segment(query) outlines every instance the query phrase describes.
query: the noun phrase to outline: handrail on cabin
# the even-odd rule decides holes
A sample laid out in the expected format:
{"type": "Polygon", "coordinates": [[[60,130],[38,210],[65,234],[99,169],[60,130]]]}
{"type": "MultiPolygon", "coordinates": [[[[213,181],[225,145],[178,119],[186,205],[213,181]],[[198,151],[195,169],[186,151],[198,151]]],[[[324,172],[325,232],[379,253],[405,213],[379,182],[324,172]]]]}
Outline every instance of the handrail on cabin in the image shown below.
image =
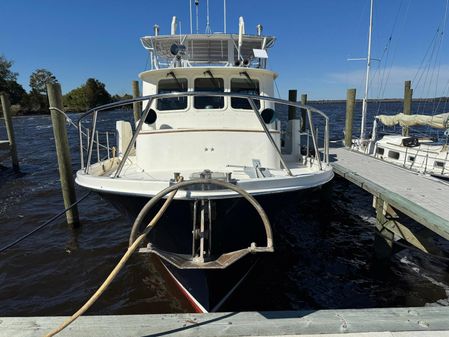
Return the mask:
{"type": "MultiPolygon", "coordinates": [[[[329,165],[329,117],[321,111],[310,106],[277,98],[266,96],[259,96],[235,93],[227,92],[178,92],[174,93],[168,93],[143,96],[107,104],[90,109],[81,116],[78,121],[79,130],[81,130],[81,124],[83,119],[92,114],[92,131],[86,167],[83,167],[88,174],[90,168],[93,148],[94,136],[99,112],[125,106],[137,102],[148,101],[131,140],[128,145],[113,178],[118,178],[129,155],[135,144],[138,135],[149,112],[154,99],[167,98],[172,98],[188,96],[200,96],[231,97],[247,99],[249,103],[256,115],[267,137],[278,155],[282,165],[289,175],[293,175],[282,157],[281,151],[276,144],[264,122],[253,100],[263,100],[280,104],[293,106],[307,111],[307,116],[313,144],[315,152],[315,158],[317,161],[320,169],[322,169],[322,163],[318,146],[317,136],[313,128],[312,113],[318,114],[325,120],[324,143],[324,154],[323,158],[325,163],[329,165]]],[[[84,154],[83,147],[80,146],[81,163],[84,163],[84,154]]]]}

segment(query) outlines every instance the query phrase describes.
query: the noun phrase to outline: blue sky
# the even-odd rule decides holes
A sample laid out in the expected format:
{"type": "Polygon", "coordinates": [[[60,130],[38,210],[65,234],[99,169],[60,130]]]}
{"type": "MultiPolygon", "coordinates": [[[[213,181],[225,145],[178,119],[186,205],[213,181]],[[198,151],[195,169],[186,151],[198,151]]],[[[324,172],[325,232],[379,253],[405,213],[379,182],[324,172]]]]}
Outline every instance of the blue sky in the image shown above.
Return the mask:
{"type": "MultiPolygon", "coordinates": [[[[172,16],[176,15],[181,22],[183,33],[189,29],[189,0],[154,1],[92,0],[39,0],[0,0],[0,53],[15,61],[13,69],[19,73],[19,82],[28,90],[29,75],[37,68],[47,68],[56,75],[66,92],[82,84],[91,76],[105,83],[109,92],[122,94],[131,91],[131,83],[147,65],[147,54],[140,44],[139,37],[151,34],[154,23],[160,24],[162,34],[168,34],[172,16]]],[[[278,39],[270,54],[269,67],[279,73],[278,86],[282,97],[286,97],[288,89],[295,88],[302,93],[307,93],[311,99],[336,99],[345,97],[347,88],[355,87],[360,98],[363,91],[364,61],[347,61],[347,58],[366,57],[369,13],[369,0],[299,0],[257,1],[227,0],[228,16],[227,22],[228,32],[238,32],[238,16],[244,16],[247,33],[255,33],[256,24],[262,23],[266,35],[275,35],[278,39]]],[[[382,58],[381,62],[373,61],[375,78],[371,87],[371,97],[402,97],[404,80],[414,80],[415,97],[448,95],[449,71],[449,38],[438,34],[437,39],[442,39],[441,44],[431,45],[439,26],[444,27],[444,17],[447,0],[375,0],[375,8],[372,58],[382,58]],[[390,36],[392,37],[389,47],[384,51],[390,36]],[[431,58],[424,59],[427,50],[431,58]],[[381,81],[386,84],[379,88],[381,81]],[[427,71],[418,72],[420,68],[427,71]]],[[[223,31],[223,0],[210,0],[211,27],[214,32],[223,31]]],[[[206,0],[200,0],[200,31],[204,33],[206,0]]]]}

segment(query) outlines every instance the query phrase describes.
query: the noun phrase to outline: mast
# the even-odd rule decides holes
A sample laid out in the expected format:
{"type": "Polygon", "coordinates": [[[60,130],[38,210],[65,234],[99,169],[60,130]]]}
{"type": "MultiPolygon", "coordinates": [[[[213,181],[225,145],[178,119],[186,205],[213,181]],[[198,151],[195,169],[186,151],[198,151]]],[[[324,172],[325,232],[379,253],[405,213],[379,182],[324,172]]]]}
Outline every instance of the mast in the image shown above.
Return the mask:
{"type": "Polygon", "coordinates": [[[365,90],[362,105],[361,131],[360,140],[364,140],[366,136],[366,128],[367,106],[367,102],[369,90],[369,79],[371,63],[371,42],[372,38],[373,18],[373,4],[374,0],[370,0],[370,20],[369,24],[368,45],[367,64],[366,69],[365,90]]]}
{"type": "Polygon", "coordinates": [[[226,11],[227,13],[226,4],[226,0],[224,0],[224,5],[223,3],[224,11],[224,31],[222,32],[226,33],[226,25],[227,15],[226,11]]]}

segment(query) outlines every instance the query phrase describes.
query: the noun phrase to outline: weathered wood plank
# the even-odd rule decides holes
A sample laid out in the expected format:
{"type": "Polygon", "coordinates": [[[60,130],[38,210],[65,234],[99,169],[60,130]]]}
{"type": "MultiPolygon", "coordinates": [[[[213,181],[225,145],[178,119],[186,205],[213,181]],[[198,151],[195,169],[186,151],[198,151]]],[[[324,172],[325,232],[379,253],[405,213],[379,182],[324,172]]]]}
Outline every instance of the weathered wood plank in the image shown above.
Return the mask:
{"type": "MultiPolygon", "coordinates": [[[[429,332],[449,330],[449,307],[425,307],[423,308],[402,308],[296,311],[188,314],[85,316],[80,318],[57,336],[85,337],[144,336],[269,336],[291,335],[356,333],[373,332],[386,332],[415,331],[426,332],[429,337],[429,332]]],[[[66,317],[5,317],[0,319],[0,337],[13,337],[17,336],[30,337],[41,336],[62,322],[66,317]]]]}
{"type": "Polygon", "coordinates": [[[449,240],[449,207],[447,207],[447,199],[449,195],[449,184],[432,179],[426,177],[371,157],[342,148],[330,148],[333,159],[332,165],[336,173],[387,202],[393,207],[445,238],[449,240]]]}

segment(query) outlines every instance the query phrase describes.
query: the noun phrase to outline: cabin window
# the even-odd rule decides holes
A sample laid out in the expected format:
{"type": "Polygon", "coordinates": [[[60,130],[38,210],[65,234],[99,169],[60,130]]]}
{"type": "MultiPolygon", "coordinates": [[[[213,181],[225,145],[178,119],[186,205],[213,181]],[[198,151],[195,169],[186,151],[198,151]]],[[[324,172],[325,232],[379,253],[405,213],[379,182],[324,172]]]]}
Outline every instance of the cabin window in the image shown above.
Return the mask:
{"type": "Polygon", "coordinates": [[[377,154],[382,155],[384,154],[384,148],[377,147],[376,152],[377,154]]]}
{"type": "MultiPolygon", "coordinates": [[[[210,77],[206,78],[197,78],[194,83],[195,91],[214,92],[224,92],[224,80],[221,78],[210,77]]],[[[194,96],[194,107],[197,109],[220,109],[224,108],[224,96],[194,96]]]]}
{"type": "Polygon", "coordinates": [[[408,159],[410,162],[414,162],[415,161],[415,157],[413,156],[409,156],[408,159]]]}
{"type": "Polygon", "coordinates": [[[444,166],[444,162],[439,161],[435,161],[434,163],[434,167],[437,168],[443,168],[444,166]]]}
{"type": "Polygon", "coordinates": [[[394,159],[398,160],[400,156],[399,152],[393,151],[390,150],[388,154],[388,157],[394,159]]]}
{"type": "MultiPolygon", "coordinates": [[[[183,78],[176,78],[171,79],[163,79],[159,81],[158,86],[158,94],[170,93],[179,92],[187,92],[188,87],[187,83],[187,79],[183,78]]],[[[182,97],[178,97],[159,99],[157,101],[157,109],[161,111],[170,110],[182,110],[187,108],[187,95],[182,97]]]]}
{"type": "MultiPolygon", "coordinates": [[[[260,95],[259,81],[246,78],[238,78],[234,79],[231,79],[231,93],[237,93],[253,95],[260,95]]],[[[250,104],[246,98],[239,98],[231,97],[231,107],[235,109],[252,109],[250,104]]],[[[260,100],[254,100],[255,104],[256,104],[257,108],[260,108],[260,100]]]]}

